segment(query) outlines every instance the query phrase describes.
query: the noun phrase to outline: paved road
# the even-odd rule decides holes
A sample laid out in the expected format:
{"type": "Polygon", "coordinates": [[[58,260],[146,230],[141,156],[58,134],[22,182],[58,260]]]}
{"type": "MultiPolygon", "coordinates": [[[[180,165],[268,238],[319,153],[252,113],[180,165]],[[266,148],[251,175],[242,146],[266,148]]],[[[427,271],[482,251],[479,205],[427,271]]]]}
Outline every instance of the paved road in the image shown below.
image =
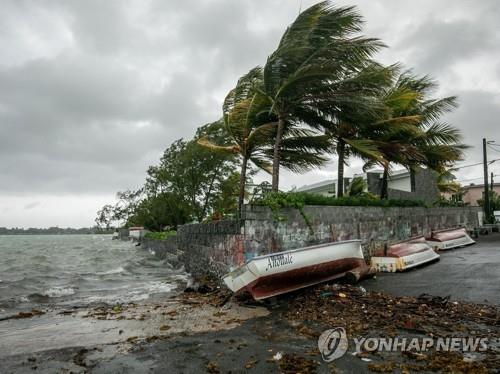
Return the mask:
{"type": "Polygon", "coordinates": [[[399,296],[417,296],[423,293],[439,296],[445,296],[450,295],[452,299],[483,303],[488,303],[500,305],[500,233],[480,237],[476,244],[466,247],[440,252],[440,261],[402,273],[391,274],[387,273],[377,275],[375,279],[364,281],[362,284],[367,290],[384,291],[399,296]]]}

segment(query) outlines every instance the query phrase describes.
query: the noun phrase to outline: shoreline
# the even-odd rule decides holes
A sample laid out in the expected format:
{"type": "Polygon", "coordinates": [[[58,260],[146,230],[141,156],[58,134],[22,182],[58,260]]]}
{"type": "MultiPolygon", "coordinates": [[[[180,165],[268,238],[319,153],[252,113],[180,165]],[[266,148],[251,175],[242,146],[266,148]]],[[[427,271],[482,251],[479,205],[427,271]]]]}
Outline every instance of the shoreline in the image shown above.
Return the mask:
{"type": "Polygon", "coordinates": [[[445,371],[485,373],[497,370],[500,365],[500,305],[495,286],[497,266],[500,256],[497,249],[498,235],[491,235],[474,246],[441,253],[441,261],[423,268],[404,273],[380,275],[355,286],[329,282],[258,302],[248,297],[236,296],[215,284],[205,283],[168,297],[137,304],[108,305],[104,304],[75,309],[49,308],[44,315],[0,322],[0,335],[9,323],[10,340],[0,339],[3,370],[8,373],[59,372],[90,373],[152,373],[179,372],[186,373],[267,372],[300,373],[360,372],[426,372],[445,371]],[[408,351],[356,351],[355,339],[362,338],[487,338],[492,342],[486,352],[408,351]],[[348,353],[332,363],[323,361],[318,346],[318,337],[326,330],[338,327],[345,328],[349,341],[348,353]],[[44,339],[51,343],[42,345],[44,339]],[[32,349],[37,344],[41,349],[32,349]]]}
{"type": "MultiPolygon", "coordinates": [[[[464,361],[465,356],[456,352],[428,352],[424,354],[399,352],[361,352],[354,355],[352,338],[359,335],[372,336],[396,335],[403,337],[444,336],[472,334],[476,336],[499,336],[500,328],[497,323],[500,312],[499,306],[461,302],[454,302],[438,297],[397,297],[356,286],[337,284],[325,284],[261,302],[234,296],[229,299],[227,291],[208,287],[202,292],[185,292],[161,303],[142,305],[124,305],[123,309],[97,308],[62,315],[58,326],[64,330],[66,326],[61,321],[73,321],[70,325],[80,340],[74,345],[65,341],[60,345],[33,353],[26,346],[24,351],[2,357],[6,372],[52,372],[66,370],[76,373],[123,372],[199,372],[220,373],[236,369],[252,372],[301,372],[306,373],[367,371],[392,372],[396,367],[403,372],[436,368],[464,371],[487,372],[499,364],[498,346],[464,361]],[[326,329],[341,325],[346,328],[350,340],[348,353],[333,363],[324,363],[317,347],[318,336],[326,329]],[[83,340],[86,324],[93,327],[94,339],[83,340]]],[[[26,330],[21,340],[25,342],[31,332],[26,330]]],[[[52,317],[48,314],[30,319],[34,320],[52,317]]]]}

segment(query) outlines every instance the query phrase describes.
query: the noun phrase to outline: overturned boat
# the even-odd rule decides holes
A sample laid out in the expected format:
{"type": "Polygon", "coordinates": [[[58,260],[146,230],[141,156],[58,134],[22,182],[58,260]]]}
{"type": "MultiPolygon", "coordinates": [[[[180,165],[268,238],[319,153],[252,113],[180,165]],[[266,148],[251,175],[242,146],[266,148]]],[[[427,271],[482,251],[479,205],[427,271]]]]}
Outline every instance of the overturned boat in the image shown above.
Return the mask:
{"type": "Polygon", "coordinates": [[[351,281],[356,281],[369,274],[370,270],[364,259],[360,239],[322,244],[255,257],[222,278],[228,288],[237,293],[247,291],[257,300],[274,296],[345,276],[349,277],[351,281]]]}
{"type": "Polygon", "coordinates": [[[476,243],[468,234],[465,228],[455,228],[453,229],[449,229],[436,231],[432,231],[431,236],[426,239],[429,245],[440,250],[449,249],[470,245],[476,243]]]}
{"type": "Polygon", "coordinates": [[[391,272],[402,271],[431,262],[439,260],[439,256],[426,241],[425,236],[419,236],[390,245],[386,245],[383,250],[375,254],[371,259],[372,266],[379,272],[391,272]]]}

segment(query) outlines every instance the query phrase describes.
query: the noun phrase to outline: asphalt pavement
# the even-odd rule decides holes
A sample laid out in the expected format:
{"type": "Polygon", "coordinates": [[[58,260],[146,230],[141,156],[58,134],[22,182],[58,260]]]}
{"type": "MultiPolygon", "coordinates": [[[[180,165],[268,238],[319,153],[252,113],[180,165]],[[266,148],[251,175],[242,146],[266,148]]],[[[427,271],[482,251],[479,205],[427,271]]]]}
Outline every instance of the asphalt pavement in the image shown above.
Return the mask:
{"type": "Polygon", "coordinates": [[[488,235],[482,235],[477,239],[477,243],[469,246],[439,252],[441,259],[437,262],[400,273],[378,273],[375,278],[362,282],[362,286],[369,290],[384,292],[398,296],[418,296],[424,293],[436,296],[449,296],[454,300],[461,300],[479,303],[487,303],[500,305],[500,233],[495,233],[488,235]]]}

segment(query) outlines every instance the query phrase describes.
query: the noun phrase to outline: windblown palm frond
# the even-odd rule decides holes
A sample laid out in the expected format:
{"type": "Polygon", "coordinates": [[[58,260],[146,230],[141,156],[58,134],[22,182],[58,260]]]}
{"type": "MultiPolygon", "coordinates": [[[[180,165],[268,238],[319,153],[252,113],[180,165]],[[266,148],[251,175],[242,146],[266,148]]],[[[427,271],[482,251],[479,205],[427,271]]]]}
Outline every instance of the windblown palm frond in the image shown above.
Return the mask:
{"type": "Polygon", "coordinates": [[[285,126],[301,126],[305,124],[314,128],[319,128],[323,126],[327,108],[336,106],[335,102],[354,100],[359,93],[357,81],[353,77],[367,65],[370,56],[384,46],[379,40],[355,35],[361,30],[362,18],[354,7],[336,7],[328,1],[323,1],[303,11],[284,33],[277,48],[268,58],[263,70],[263,82],[262,93],[266,95],[272,103],[271,112],[275,114],[278,120],[273,156],[273,189],[277,191],[279,183],[279,169],[285,126]]]}

